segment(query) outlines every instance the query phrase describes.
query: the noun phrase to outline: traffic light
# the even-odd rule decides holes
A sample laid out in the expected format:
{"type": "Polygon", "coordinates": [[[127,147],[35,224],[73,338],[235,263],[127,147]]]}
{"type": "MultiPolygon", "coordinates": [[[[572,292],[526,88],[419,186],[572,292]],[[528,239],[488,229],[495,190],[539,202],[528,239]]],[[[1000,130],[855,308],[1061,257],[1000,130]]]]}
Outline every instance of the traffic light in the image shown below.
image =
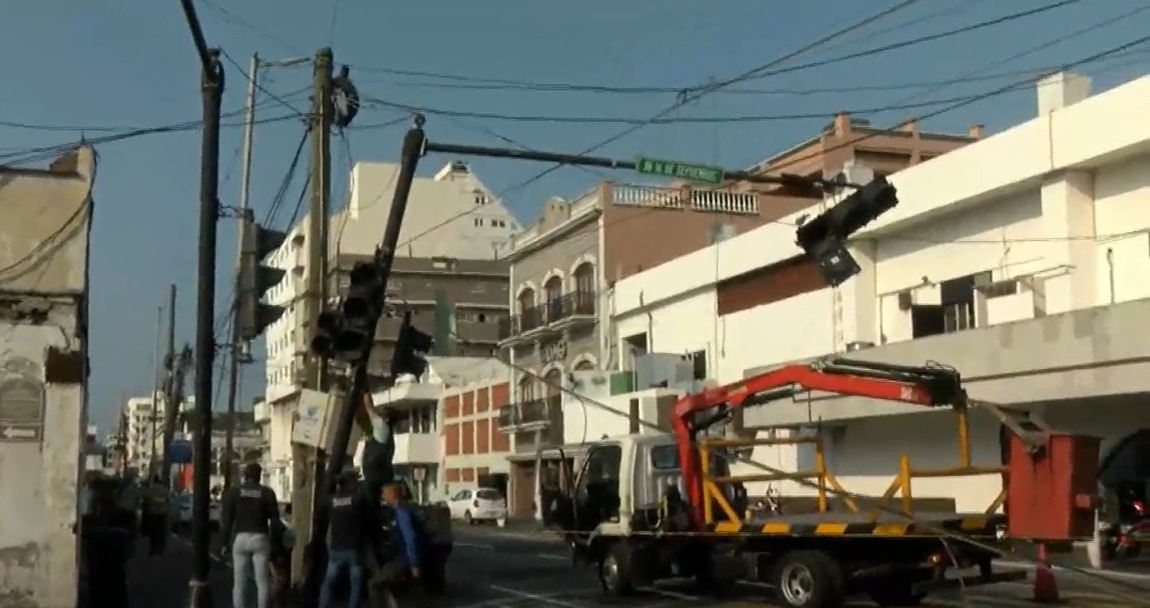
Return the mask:
{"type": "Polygon", "coordinates": [[[368,262],[359,262],[349,272],[349,288],[338,309],[322,312],[316,322],[316,331],[311,344],[313,352],[327,358],[338,359],[355,359],[368,353],[374,338],[375,327],[383,311],[385,291],[384,281],[377,264],[368,262]]]}
{"type": "Polygon", "coordinates": [[[259,225],[249,214],[240,220],[241,244],[239,272],[237,290],[238,334],[241,340],[248,341],[255,339],[270,325],[283,315],[286,308],[262,303],[261,299],[266,292],[281,282],[288,272],[284,270],[263,264],[263,259],[282,245],[288,235],[284,232],[271,230],[259,225]]]}
{"type": "Polygon", "coordinates": [[[860,272],[860,268],[847,249],[846,240],[856,232],[898,204],[897,191],[884,177],[879,176],[818,216],[800,225],[796,231],[796,241],[806,254],[816,262],[826,282],[831,286],[837,286],[860,272]]]}
{"type": "Polygon", "coordinates": [[[419,330],[411,324],[411,312],[405,312],[402,321],[397,338],[390,369],[391,375],[393,379],[403,374],[410,374],[418,378],[426,371],[427,363],[422,355],[430,352],[434,344],[434,340],[432,336],[419,330]]]}

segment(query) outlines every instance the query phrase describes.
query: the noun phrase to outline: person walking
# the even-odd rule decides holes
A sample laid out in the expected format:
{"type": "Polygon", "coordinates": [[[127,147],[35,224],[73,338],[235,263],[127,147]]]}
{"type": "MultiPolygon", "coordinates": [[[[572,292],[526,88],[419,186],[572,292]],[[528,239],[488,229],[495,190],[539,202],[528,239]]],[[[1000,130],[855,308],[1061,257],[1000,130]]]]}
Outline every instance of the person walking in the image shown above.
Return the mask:
{"type": "Polygon", "coordinates": [[[247,608],[247,592],[249,579],[254,578],[257,594],[257,608],[269,608],[272,591],[271,585],[270,560],[272,550],[271,531],[280,521],[278,502],[274,490],[262,483],[262,467],[257,463],[250,463],[245,467],[241,484],[225,491],[222,502],[221,527],[225,553],[230,546],[233,568],[233,608],[247,608]]]}
{"type": "Polygon", "coordinates": [[[147,488],[144,498],[144,506],[142,515],[144,533],[148,538],[149,556],[155,556],[164,552],[171,514],[170,492],[157,473],[152,479],[147,488]]]}
{"type": "Polygon", "coordinates": [[[366,503],[367,495],[361,492],[358,485],[358,474],[353,470],[346,470],[338,477],[336,494],[330,499],[330,526],[327,540],[328,546],[327,568],[320,592],[319,608],[331,608],[333,588],[345,569],[348,574],[349,591],[346,608],[359,608],[364,587],[365,553],[375,535],[375,531],[371,529],[372,515],[366,503]]]}

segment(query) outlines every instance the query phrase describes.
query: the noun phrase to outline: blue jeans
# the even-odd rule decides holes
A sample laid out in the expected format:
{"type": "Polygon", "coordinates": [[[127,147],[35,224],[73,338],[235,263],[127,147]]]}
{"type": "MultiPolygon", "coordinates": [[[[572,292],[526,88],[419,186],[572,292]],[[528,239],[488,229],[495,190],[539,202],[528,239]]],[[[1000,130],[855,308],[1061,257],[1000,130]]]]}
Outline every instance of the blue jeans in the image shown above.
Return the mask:
{"type": "Polygon", "coordinates": [[[232,545],[233,573],[233,608],[247,608],[247,591],[249,576],[254,580],[257,591],[257,608],[269,608],[271,593],[270,571],[269,567],[271,548],[271,542],[268,534],[246,533],[236,533],[232,545]],[[249,575],[249,568],[253,572],[249,575]]]}
{"type": "Polygon", "coordinates": [[[346,608],[358,608],[363,589],[363,580],[364,568],[358,551],[352,550],[334,550],[329,553],[327,568],[321,589],[319,603],[319,608],[330,608],[332,604],[332,589],[342,570],[346,568],[348,572],[349,593],[346,608]]]}

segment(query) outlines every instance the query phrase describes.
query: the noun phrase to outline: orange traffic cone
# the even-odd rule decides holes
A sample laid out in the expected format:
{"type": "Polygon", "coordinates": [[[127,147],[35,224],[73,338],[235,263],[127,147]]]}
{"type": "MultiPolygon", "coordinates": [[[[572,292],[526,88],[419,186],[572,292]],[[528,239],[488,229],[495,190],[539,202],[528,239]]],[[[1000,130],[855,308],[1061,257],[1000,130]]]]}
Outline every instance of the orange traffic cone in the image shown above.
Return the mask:
{"type": "Polygon", "coordinates": [[[1046,543],[1039,543],[1033,585],[1033,592],[1032,601],[1041,604],[1057,604],[1060,600],[1056,578],[1050,562],[1046,543]]]}

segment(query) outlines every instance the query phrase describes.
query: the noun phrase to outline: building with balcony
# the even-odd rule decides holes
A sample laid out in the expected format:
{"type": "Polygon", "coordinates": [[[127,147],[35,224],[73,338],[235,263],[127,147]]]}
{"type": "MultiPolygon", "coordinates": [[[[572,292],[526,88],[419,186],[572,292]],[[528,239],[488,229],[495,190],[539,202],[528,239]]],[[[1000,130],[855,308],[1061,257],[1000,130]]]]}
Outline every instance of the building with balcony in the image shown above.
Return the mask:
{"type": "MultiPolygon", "coordinates": [[[[499,314],[507,308],[508,298],[495,287],[506,282],[506,265],[495,261],[505,252],[512,234],[520,227],[504,205],[496,199],[464,162],[452,161],[432,177],[417,177],[412,185],[389,290],[412,301],[418,313],[430,310],[436,301],[446,301],[464,337],[458,349],[488,354],[497,340],[499,314]],[[487,311],[496,303],[500,309],[487,311]]],[[[309,216],[291,228],[283,245],[269,256],[269,262],[290,272],[267,296],[269,303],[286,307],[286,313],[267,329],[266,401],[274,405],[295,393],[301,382],[310,336],[304,327],[304,298],[307,281],[307,228],[309,216]]],[[[400,165],[389,163],[358,162],[350,173],[350,199],[346,208],[330,218],[330,268],[339,269],[347,262],[370,257],[381,242],[400,165]]],[[[380,336],[395,336],[384,328],[380,336]]]]}
{"type": "MultiPolygon", "coordinates": [[[[123,404],[122,414],[123,438],[127,461],[125,466],[132,467],[144,474],[149,471],[150,463],[162,457],[163,451],[163,429],[166,398],[162,393],[157,393],[155,398],[149,396],[131,397],[123,404]]],[[[194,410],[194,398],[189,396],[182,402],[181,413],[185,414],[194,410]]],[[[177,424],[177,431],[181,430],[179,418],[177,424]]]]}
{"type": "MultiPolygon", "coordinates": [[[[370,360],[369,381],[373,391],[382,388],[390,374],[389,367],[404,312],[411,312],[413,325],[435,338],[435,356],[484,357],[494,354],[508,319],[508,287],[509,265],[506,261],[493,259],[473,260],[449,258],[418,258],[396,257],[388,283],[388,307],[386,315],[377,326],[376,343],[370,360]]],[[[345,295],[348,284],[347,272],[358,262],[367,260],[365,256],[340,254],[336,271],[336,294],[345,295]]]]}
{"type": "MultiPolygon", "coordinates": [[[[424,501],[443,500],[448,494],[445,488],[452,484],[475,483],[478,475],[506,471],[506,460],[500,456],[507,452],[505,436],[501,443],[492,443],[491,434],[499,407],[506,403],[505,391],[508,378],[507,366],[492,357],[427,357],[429,371],[420,379],[401,378],[394,386],[373,393],[373,402],[381,412],[386,411],[395,422],[395,473],[409,481],[416,496],[424,501]]],[[[358,465],[362,460],[362,443],[353,459],[358,465]]]]}
{"type": "MultiPolygon", "coordinates": [[[[797,214],[620,281],[615,288],[613,325],[620,350],[637,334],[663,352],[706,353],[706,375],[724,384],[784,363],[849,352],[851,357],[912,365],[935,361],[954,366],[962,375],[971,398],[1016,406],[1057,428],[1103,438],[1103,483],[1150,475],[1132,454],[1143,448],[1150,424],[1150,348],[1136,329],[1150,322],[1150,255],[1150,124],[1141,119],[1150,81],[1147,76],[1091,97],[1087,77],[1062,73],[1037,86],[1038,117],[986,139],[891,175],[901,204],[855,236],[849,246],[862,272],[837,288],[828,288],[793,244],[797,214]]],[[[830,466],[848,492],[880,496],[894,477],[903,454],[914,469],[938,469],[959,464],[954,414],[902,404],[818,394],[745,410],[743,432],[782,435],[822,434],[830,466]]],[[[913,480],[914,497],[952,497],[960,510],[982,511],[1001,489],[1001,479],[994,475],[913,480]]],[[[985,411],[974,410],[970,419],[973,465],[998,465],[1001,457],[999,422],[985,411]]],[[[755,459],[776,468],[809,471],[812,453],[795,445],[755,448],[755,459]]],[[[871,170],[858,161],[845,169],[853,181],[868,181],[871,170]]],[[[785,481],[783,493],[810,494],[806,487],[785,481]]]]}
{"type": "MultiPolygon", "coordinates": [[[[564,434],[558,387],[568,372],[630,367],[633,358],[653,351],[658,345],[643,340],[638,333],[619,344],[604,332],[617,282],[734,235],[740,234],[821,202],[821,195],[790,186],[738,183],[711,190],[686,185],[642,186],[605,182],[571,202],[557,198],[547,201],[540,219],[513,238],[510,247],[512,312],[502,345],[510,361],[532,373],[513,374],[515,415],[506,417],[503,430],[514,435],[514,450],[532,454],[538,446],[562,445],[564,434]]],[[[851,159],[866,159],[891,172],[976,141],[978,134],[955,136],[921,132],[914,124],[895,134],[872,130],[865,121],[842,115],[815,137],[751,168],[766,173],[836,174],[851,159]]]]}

